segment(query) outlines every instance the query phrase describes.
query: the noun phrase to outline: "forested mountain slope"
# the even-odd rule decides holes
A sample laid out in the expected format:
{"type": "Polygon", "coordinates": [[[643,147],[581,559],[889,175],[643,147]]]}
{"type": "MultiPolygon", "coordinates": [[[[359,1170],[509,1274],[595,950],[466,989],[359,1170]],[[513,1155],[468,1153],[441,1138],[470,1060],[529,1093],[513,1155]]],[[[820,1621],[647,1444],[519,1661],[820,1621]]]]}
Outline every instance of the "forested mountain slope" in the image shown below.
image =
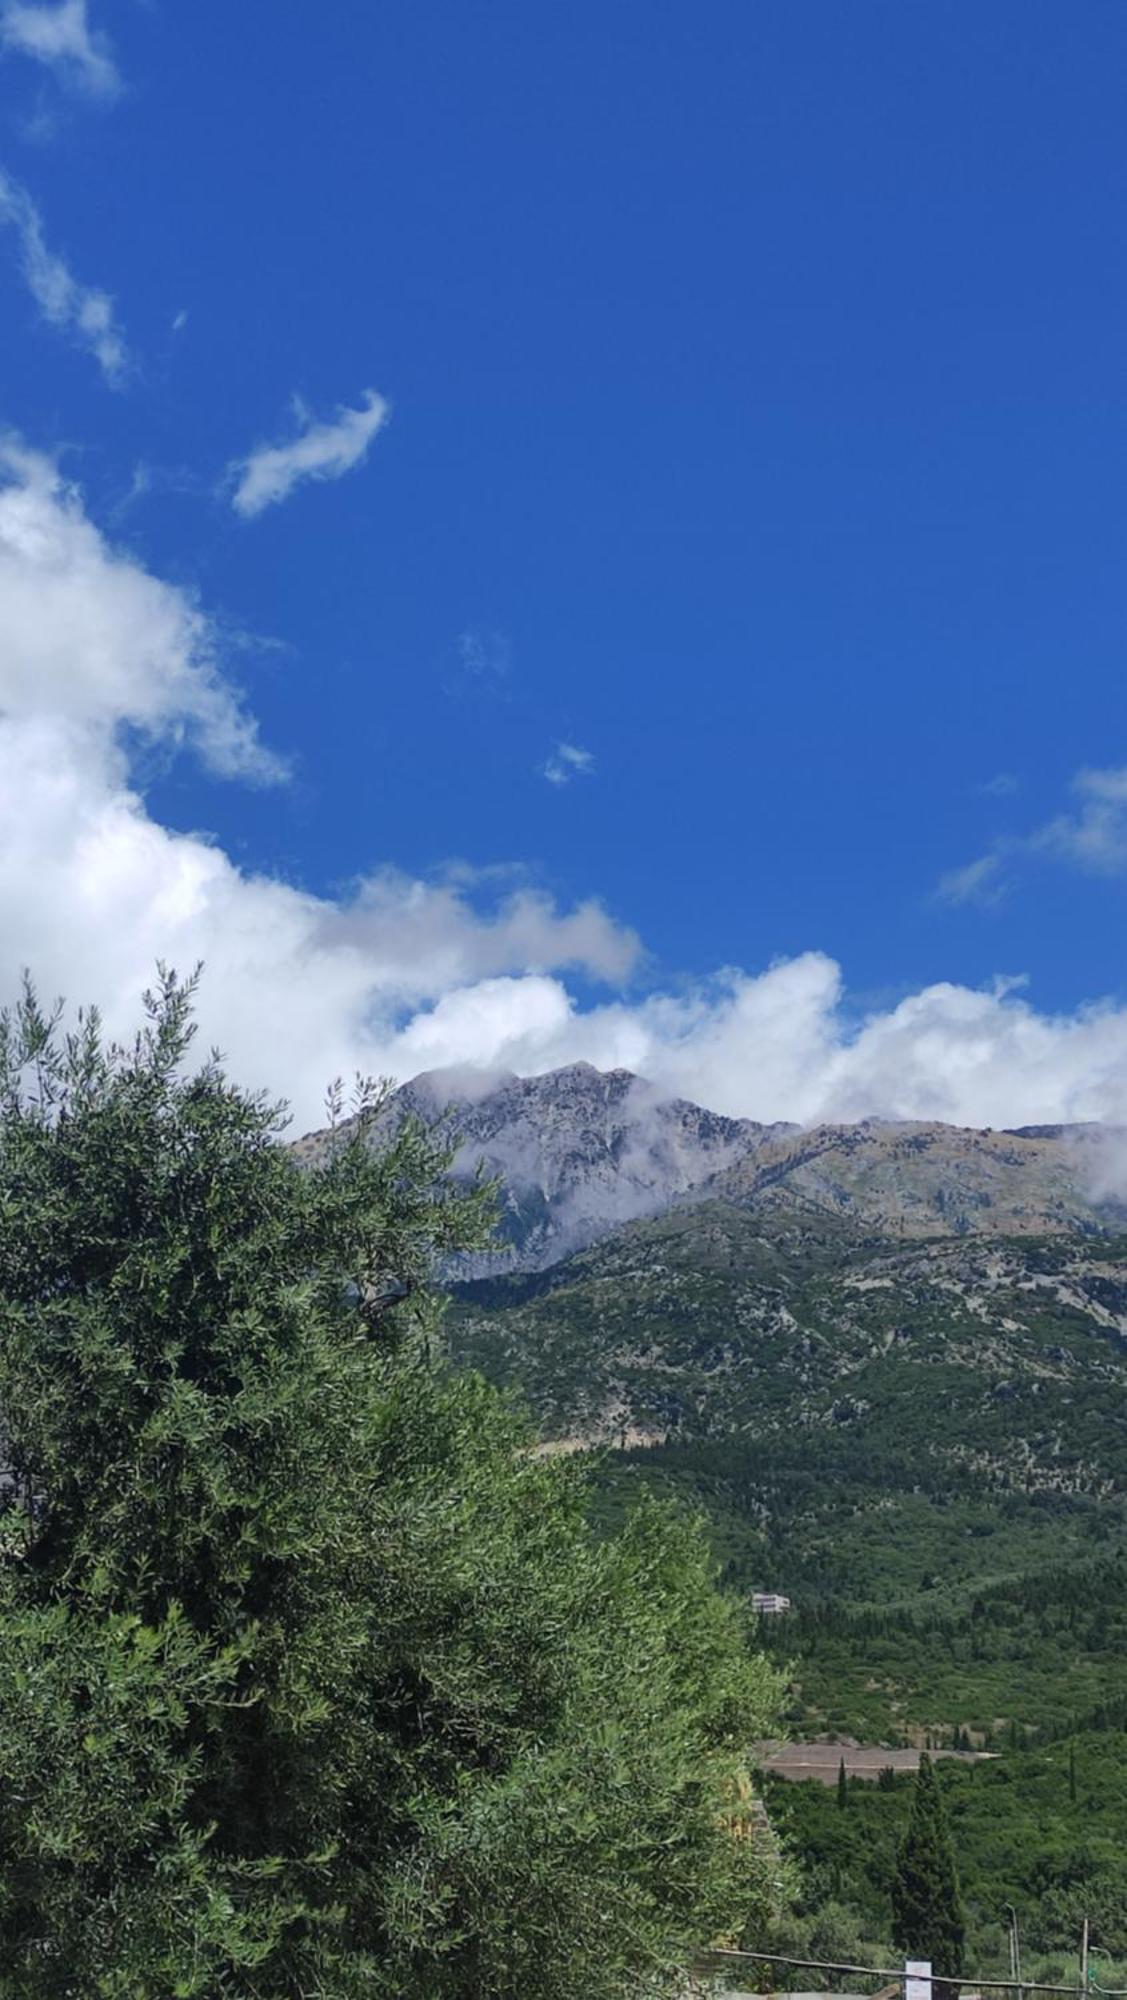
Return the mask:
{"type": "MultiPolygon", "coordinates": [[[[537,1080],[420,1078],[393,1100],[387,1115],[433,1117],[451,1100],[463,1172],[480,1165],[501,1179],[508,1253],[461,1267],[445,1326],[453,1358],[521,1392],[546,1449],[593,1450],[603,1519],[615,1523],[644,1487],[673,1493],[706,1510],[726,1580],[742,1595],[762,1586],[793,1598],[791,1614],[761,1621],[760,1638],[789,1676],[789,1726],[796,1736],[847,1733],[868,1742],[988,1746],[998,1760],[941,1771],[957,1830],[975,1965],[1005,1971],[999,1912],[1012,1901],[1031,1947],[1066,1948],[1087,1912],[1104,1951],[1127,1951],[1127,1874],[1119,1862],[1127,1714],[1127,1217],[1117,1192],[1123,1137],[1097,1127],[995,1132],[876,1122],[811,1130],[725,1119],[658,1095],[625,1071],[604,1076],[581,1065],[537,1080]]],[[[805,1887],[792,1949],[888,1963],[888,1886],[911,1783],[849,1787],[844,1810],[821,1785],[769,1785],[772,1815],[800,1865],[805,1887]]]]}
{"type": "MultiPolygon", "coordinates": [[[[393,1097],[385,1118],[449,1116],[460,1138],[459,1172],[482,1166],[501,1177],[508,1253],[461,1269],[446,1327],[453,1356],[523,1393],[547,1446],[600,1450],[602,1505],[613,1518],[643,1482],[704,1503],[730,1581],[786,1591],[820,1626],[789,1625],[807,1662],[794,1713],[799,1727],[834,1721],[880,1734],[1061,1710],[1029,1632],[986,1672],[980,1633],[972,1636],[982,1680],[975,1700],[966,1675],[936,1679],[922,1630],[966,1616],[983,1591],[1036,1577],[1054,1563],[1099,1561],[1127,1542],[1127,1213],[1114,1192],[1121,1137],[1098,1127],[993,1132],[879,1122],[806,1130],[727,1119],[659,1094],[635,1076],[577,1065],[539,1078],[434,1075],[417,1079],[393,1097]],[[879,1642],[833,1621],[871,1615],[901,1621],[879,1642]]],[[[1083,1709],[1120,1685],[1092,1641],[1075,1692],[1083,1709]]]]}
{"type": "Polygon", "coordinates": [[[1127,1489],[1127,1237],[949,1238],[903,1242],[865,1236],[836,1220],[804,1225],[716,1202],[633,1225],[544,1273],[481,1281],[459,1288],[448,1325],[454,1355],[523,1390],[549,1440],[649,1448],[616,1453],[605,1480],[616,1491],[635,1474],[682,1487],[707,1502],[733,1577],[819,1598],[878,1603],[1006,1575],[1072,1546],[1088,1550],[1119,1531],[1127,1489]],[[1052,1524],[1053,1551],[1036,1547],[1052,1524]]]}
{"type": "Polygon", "coordinates": [[[523,1386],[549,1435],[613,1441],[625,1424],[659,1440],[740,1436],[755,1440],[854,1431],[919,1453],[920,1478],[938,1463],[1030,1489],[1100,1493],[1127,1467],[1127,1412],[1115,1407],[1127,1383],[1127,1237],[960,1237],[902,1242],[859,1234],[836,1220],[800,1223],[713,1202],[629,1227],[542,1273],[478,1281],[459,1287],[451,1332],[457,1354],[523,1386]]]}

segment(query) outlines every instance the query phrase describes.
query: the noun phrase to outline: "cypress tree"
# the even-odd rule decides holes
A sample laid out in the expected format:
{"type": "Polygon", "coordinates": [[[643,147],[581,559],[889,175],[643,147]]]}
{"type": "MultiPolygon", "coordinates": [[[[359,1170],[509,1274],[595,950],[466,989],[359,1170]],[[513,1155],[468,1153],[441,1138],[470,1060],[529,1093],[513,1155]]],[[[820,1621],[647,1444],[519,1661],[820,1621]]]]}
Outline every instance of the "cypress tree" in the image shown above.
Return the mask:
{"type": "MultiPolygon", "coordinates": [[[[931,1760],[925,1752],[921,1757],[908,1827],[897,1853],[892,1889],[893,1941],[906,1955],[930,1960],[936,1975],[957,1978],[963,1970],[965,1925],[955,1864],[942,1799],[931,1760]]],[[[956,1988],[937,1986],[938,2000],[955,2000],[956,1988]]]]}

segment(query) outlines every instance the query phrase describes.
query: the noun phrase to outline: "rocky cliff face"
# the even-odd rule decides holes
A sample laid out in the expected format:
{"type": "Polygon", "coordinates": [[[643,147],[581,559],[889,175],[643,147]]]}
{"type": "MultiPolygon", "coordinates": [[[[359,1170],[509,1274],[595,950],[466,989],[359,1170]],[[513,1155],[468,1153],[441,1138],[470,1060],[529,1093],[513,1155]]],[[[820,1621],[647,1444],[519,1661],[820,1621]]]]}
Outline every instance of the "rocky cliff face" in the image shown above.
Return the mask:
{"type": "MultiPolygon", "coordinates": [[[[724,1117],[683,1100],[666,1098],[645,1080],[623,1070],[602,1073],[585,1063],[526,1079],[507,1073],[430,1072],[397,1091],[387,1116],[448,1117],[461,1142],[455,1170],[469,1173],[479,1166],[502,1181],[504,1256],[476,1260],[460,1276],[543,1269],[634,1220],[705,1201],[792,1215],[795,1221],[836,1218],[888,1238],[1042,1234],[1123,1226],[1127,1206],[1106,1169],[1114,1138],[1101,1127],[1041,1127],[1009,1132],[965,1130],[938,1124],[869,1122],[807,1129],[724,1117]]],[[[298,1142],[301,1153],[316,1152],[319,1134],[298,1142]]]]}
{"type": "Polygon", "coordinates": [[[469,1174],[479,1167],[503,1184],[502,1234],[511,1247],[502,1257],[474,1260],[473,1272],[542,1269],[632,1220],[662,1213],[719,1174],[750,1158],[761,1144],[788,1129],[725,1118],[686,1101],[664,1098],[642,1079],[624,1070],[601,1072],[587,1064],[578,1064],[525,1080],[510,1074],[467,1080],[464,1074],[436,1071],[417,1078],[397,1093],[392,1112],[414,1113],[428,1120],[447,1114],[461,1141],[455,1170],[469,1174]]]}

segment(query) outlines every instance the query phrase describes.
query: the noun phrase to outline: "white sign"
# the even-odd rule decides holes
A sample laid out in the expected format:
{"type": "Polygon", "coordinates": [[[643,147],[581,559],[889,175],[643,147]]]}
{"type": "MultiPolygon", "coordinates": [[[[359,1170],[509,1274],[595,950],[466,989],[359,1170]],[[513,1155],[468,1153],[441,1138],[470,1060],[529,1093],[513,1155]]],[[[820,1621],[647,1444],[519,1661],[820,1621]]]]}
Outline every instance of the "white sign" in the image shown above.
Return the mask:
{"type": "Polygon", "coordinates": [[[932,1966],[930,1961],[905,1960],[904,2000],[932,2000],[932,1966]]]}

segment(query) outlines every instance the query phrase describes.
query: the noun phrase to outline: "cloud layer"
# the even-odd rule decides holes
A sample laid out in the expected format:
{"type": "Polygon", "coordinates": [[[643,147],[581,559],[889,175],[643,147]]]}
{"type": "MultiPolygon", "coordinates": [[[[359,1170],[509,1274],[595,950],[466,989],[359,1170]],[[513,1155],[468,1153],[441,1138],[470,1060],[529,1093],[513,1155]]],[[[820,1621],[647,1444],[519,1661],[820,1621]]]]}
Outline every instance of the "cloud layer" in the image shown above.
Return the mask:
{"type": "Polygon", "coordinates": [[[870,1116],[938,1120],[977,1127],[1097,1120],[1127,1121],[1127,1010],[1106,1003],[1057,1018],[1040,1014],[1004,983],[986,992],[941,982],[858,1021],[848,1005],[840,967],[823,953],[809,952],[755,974],[732,969],[686,990],[582,1010],[554,977],[492,980],[450,994],[403,1026],[394,1042],[392,1066],[402,1074],[429,1066],[489,1064],[531,1073],[576,1060],[635,1070],[668,1090],[732,1115],[805,1123],[848,1122],[870,1116]]]}
{"type": "Polygon", "coordinates": [[[106,292],[79,284],[62,258],[46,246],[40,213],[26,190],[0,168],[0,224],[13,231],[19,246],[23,275],[28,289],[45,320],[95,357],[107,381],[116,386],[123,381],[130,363],[124,335],[118,324],[113,300],[106,292]]]}
{"type": "Polygon", "coordinates": [[[622,991],[638,964],[638,941],[592,900],[568,911],[503,874],[483,906],[482,881],[467,870],[435,884],[379,867],[337,901],[240,869],[214,842],[157,824],[137,791],[128,751],[138,737],[191,751],[227,777],[260,781],[283,776],[225,675],[218,634],[197,604],[107,541],[52,463],[10,441],[0,455],[0,991],[11,995],[26,964],[47,993],[100,1002],[113,1030],[127,1031],[158,956],[184,968],[205,958],[201,1030],[224,1049],[238,1078],[292,1098],[299,1129],[318,1123],[325,1080],[357,1070],[401,1075],[452,1063],[535,1071],[578,1059],[629,1067],[718,1109],[768,1120],[912,1116],[994,1125],[1104,1117],[1127,1121],[1127,1010],[1108,1004],[1057,1018],[1042,1015],[1012,985],[983,992],[941,983],[858,1020],[849,1007],[838,965],[817,951],[756,971],[729,969],[704,982],[630,999],[622,991]],[[567,983],[572,969],[610,989],[602,1003],[580,1003],[567,983]]]}
{"type": "Polygon", "coordinates": [[[87,0],[60,0],[54,5],[32,4],[30,0],[9,0],[0,10],[0,44],[58,70],[64,78],[95,95],[111,96],[120,89],[120,79],[103,37],[94,35],[89,26],[87,0]]]}
{"type": "Polygon", "coordinates": [[[307,480],[336,479],[363,462],[378,431],[382,428],[390,413],[387,401],[373,390],[366,390],[359,409],[340,408],[332,421],[316,422],[300,400],[294,399],[300,428],[298,436],[286,443],[261,445],[230,468],[233,507],[244,519],[254,517],[267,507],[285,500],[297,484],[307,480]]]}

